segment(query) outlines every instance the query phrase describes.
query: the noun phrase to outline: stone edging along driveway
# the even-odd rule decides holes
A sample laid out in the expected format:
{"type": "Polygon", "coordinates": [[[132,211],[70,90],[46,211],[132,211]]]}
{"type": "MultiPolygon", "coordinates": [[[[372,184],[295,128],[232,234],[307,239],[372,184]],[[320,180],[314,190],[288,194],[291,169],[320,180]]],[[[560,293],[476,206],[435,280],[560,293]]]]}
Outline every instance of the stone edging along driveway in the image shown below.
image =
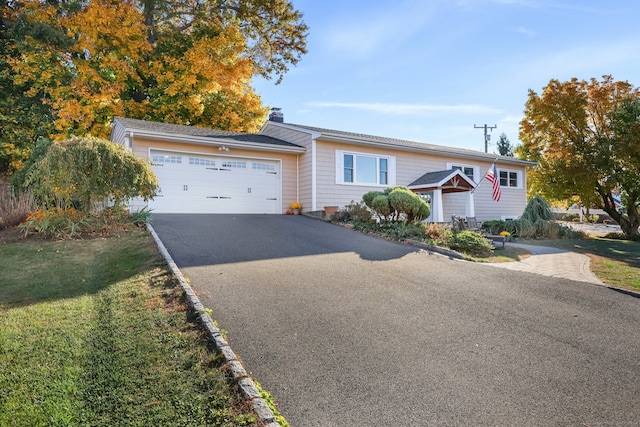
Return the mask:
{"type": "Polygon", "coordinates": [[[189,305],[198,315],[202,326],[205,330],[211,343],[215,346],[216,351],[224,356],[233,380],[239,387],[244,397],[252,406],[258,418],[268,427],[282,427],[275,419],[275,415],[261,396],[254,382],[248,375],[242,364],[237,357],[214,323],[190,285],[186,281],[175,263],[157,234],[151,225],[147,222],[147,228],[153,237],[158,247],[173,275],[179,282],[185,293],[186,299],[189,305]]]}

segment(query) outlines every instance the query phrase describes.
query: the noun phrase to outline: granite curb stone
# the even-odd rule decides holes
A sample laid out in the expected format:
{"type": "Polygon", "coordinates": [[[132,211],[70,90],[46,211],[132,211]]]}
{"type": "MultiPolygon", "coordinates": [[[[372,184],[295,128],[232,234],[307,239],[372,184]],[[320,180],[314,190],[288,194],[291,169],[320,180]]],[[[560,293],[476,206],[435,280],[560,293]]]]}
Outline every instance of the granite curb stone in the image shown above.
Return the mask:
{"type": "Polygon", "coordinates": [[[260,397],[260,393],[255,385],[254,381],[249,377],[241,362],[223,337],[197,296],[191,287],[187,282],[159,237],[151,225],[147,224],[148,229],[155,241],[161,254],[165,259],[169,268],[174,276],[179,282],[185,293],[186,298],[190,306],[198,313],[201,324],[208,336],[215,346],[217,352],[223,355],[231,373],[233,379],[239,387],[243,395],[252,406],[255,414],[268,427],[282,427],[275,419],[275,415],[268,405],[265,400],[260,397]]]}
{"type": "Polygon", "coordinates": [[[433,245],[411,239],[408,239],[406,242],[409,244],[424,250],[437,253],[443,255],[448,256],[446,257],[457,259],[466,260],[464,255],[454,250],[433,245]]]}

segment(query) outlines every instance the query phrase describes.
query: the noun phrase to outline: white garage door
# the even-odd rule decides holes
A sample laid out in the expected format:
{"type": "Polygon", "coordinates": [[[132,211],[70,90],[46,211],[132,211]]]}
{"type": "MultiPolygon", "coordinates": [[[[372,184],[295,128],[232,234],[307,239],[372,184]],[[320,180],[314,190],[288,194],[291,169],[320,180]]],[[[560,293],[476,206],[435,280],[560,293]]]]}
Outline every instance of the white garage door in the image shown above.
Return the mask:
{"type": "Polygon", "coordinates": [[[279,213],[281,204],[279,199],[280,189],[280,179],[279,162],[259,159],[210,156],[151,150],[151,158],[154,164],[153,169],[159,180],[160,192],[150,203],[149,207],[156,213],[279,213]]]}

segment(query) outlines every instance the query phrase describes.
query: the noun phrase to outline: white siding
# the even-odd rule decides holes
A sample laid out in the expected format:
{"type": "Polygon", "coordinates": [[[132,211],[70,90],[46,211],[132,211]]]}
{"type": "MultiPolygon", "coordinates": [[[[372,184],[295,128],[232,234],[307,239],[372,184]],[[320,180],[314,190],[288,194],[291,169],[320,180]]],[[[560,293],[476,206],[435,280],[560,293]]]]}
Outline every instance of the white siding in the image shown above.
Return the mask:
{"type": "MultiPolygon", "coordinates": [[[[298,201],[301,203],[303,212],[312,211],[312,205],[312,142],[311,133],[288,128],[267,122],[260,132],[262,134],[298,145],[306,148],[306,152],[298,156],[298,171],[299,171],[297,187],[299,191],[298,201]]],[[[296,190],[296,183],[292,182],[294,194],[296,190]]],[[[297,200],[295,198],[290,201],[297,200]]],[[[317,208],[322,210],[322,207],[317,208]]],[[[283,170],[283,177],[285,172],[283,170]]]]}
{"type": "MultiPolygon", "coordinates": [[[[523,181],[523,188],[514,188],[502,187],[502,197],[499,203],[492,200],[491,183],[483,178],[491,165],[489,162],[456,159],[452,156],[440,156],[403,151],[351,145],[317,140],[317,204],[320,210],[327,205],[333,205],[344,206],[352,201],[360,201],[363,194],[369,191],[381,191],[387,186],[347,185],[336,184],[336,150],[352,150],[358,152],[364,152],[375,155],[391,155],[396,157],[396,185],[408,185],[426,173],[435,171],[446,170],[451,163],[461,163],[477,167],[480,175],[477,179],[481,180],[474,194],[475,214],[479,221],[499,219],[503,216],[510,217],[516,217],[521,215],[526,204],[526,192],[523,181]]],[[[465,216],[466,193],[450,193],[443,196],[444,218],[447,222],[454,215],[465,216]]],[[[524,177],[524,167],[510,166],[504,169],[520,171],[524,177]]],[[[498,162],[497,169],[502,168],[498,162]]]]}

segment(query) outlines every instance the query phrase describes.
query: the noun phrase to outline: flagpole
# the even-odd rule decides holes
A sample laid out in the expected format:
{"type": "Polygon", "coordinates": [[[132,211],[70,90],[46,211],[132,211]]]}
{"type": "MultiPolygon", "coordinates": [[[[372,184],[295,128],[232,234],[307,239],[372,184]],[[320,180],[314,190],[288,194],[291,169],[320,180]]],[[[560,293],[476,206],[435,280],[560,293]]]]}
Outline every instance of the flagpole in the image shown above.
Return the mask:
{"type": "Polygon", "coordinates": [[[492,170],[496,163],[498,159],[499,158],[495,158],[489,169],[487,171],[483,177],[478,183],[478,185],[471,191],[472,195],[475,191],[486,178],[489,172],[490,171],[492,170]]]}

